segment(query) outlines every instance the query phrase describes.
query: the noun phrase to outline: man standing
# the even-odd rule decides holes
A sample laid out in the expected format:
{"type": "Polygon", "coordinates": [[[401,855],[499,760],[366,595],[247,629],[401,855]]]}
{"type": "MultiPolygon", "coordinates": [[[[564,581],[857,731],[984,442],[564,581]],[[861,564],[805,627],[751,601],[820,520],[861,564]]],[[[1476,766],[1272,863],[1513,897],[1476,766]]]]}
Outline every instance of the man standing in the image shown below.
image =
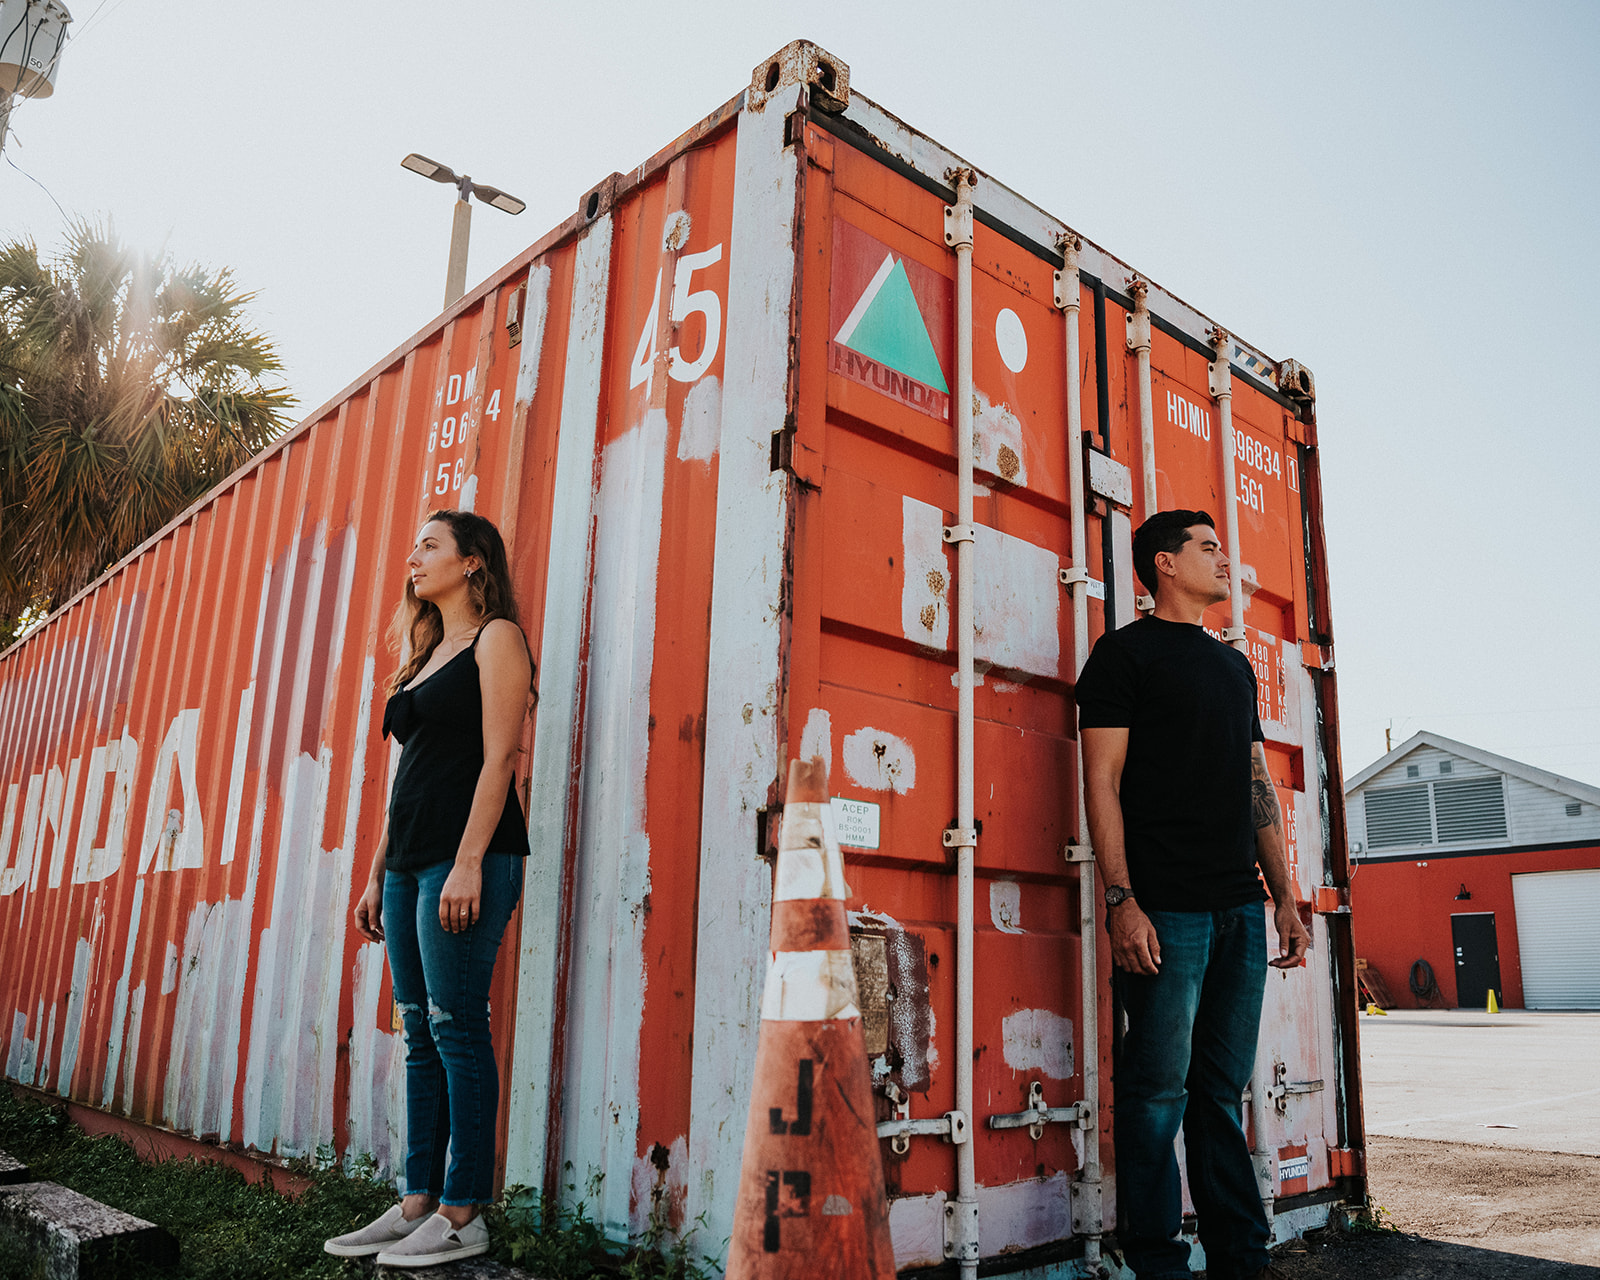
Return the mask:
{"type": "Polygon", "coordinates": [[[1204,608],[1229,598],[1229,564],[1208,513],[1176,509],[1154,515],[1139,528],[1132,543],[1135,570],[1156,601],[1153,615],[1101,637],[1084,668],[1076,689],[1091,841],[1104,884],[1108,928],[1127,1028],[1115,1069],[1114,1142],[1117,1168],[1119,1241],[1138,1280],[1174,1280],[1192,1275],[1182,1240],[1180,1186],[1173,1142],[1182,1126],[1190,1185],[1211,1280],[1248,1280],[1268,1276],[1268,1230],[1251,1154],[1240,1121],[1241,1094],[1251,1081],[1268,962],[1259,868],[1272,898],[1280,954],[1269,963],[1282,968],[1301,964],[1311,941],[1298,915],[1288,874],[1282,819],[1263,749],[1254,672],[1242,654],[1210,636],[1200,625],[1204,608]]]}

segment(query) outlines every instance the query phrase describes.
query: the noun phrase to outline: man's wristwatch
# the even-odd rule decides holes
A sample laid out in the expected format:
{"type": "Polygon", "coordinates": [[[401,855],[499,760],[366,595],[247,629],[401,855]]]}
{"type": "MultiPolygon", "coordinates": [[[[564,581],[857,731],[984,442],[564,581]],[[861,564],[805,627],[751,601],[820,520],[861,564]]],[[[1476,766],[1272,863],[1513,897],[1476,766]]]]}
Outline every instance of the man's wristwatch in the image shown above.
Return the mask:
{"type": "Polygon", "coordinates": [[[1103,893],[1107,909],[1115,908],[1125,902],[1133,899],[1133,894],[1130,888],[1123,886],[1108,886],[1103,893]]]}

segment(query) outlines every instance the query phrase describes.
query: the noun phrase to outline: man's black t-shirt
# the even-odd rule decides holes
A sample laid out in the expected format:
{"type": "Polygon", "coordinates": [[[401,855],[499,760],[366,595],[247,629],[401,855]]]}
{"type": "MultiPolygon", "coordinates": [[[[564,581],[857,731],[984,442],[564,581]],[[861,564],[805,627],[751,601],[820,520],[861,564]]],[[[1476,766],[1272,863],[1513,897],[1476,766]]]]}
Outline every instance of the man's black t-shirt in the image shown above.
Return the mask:
{"type": "Polygon", "coordinates": [[[1120,792],[1132,892],[1146,909],[1173,911],[1218,910],[1265,898],[1256,867],[1251,795],[1253,741],[1264,740],[1257,714],[1257,682],[1244,655],[1212,637],[1199,626],[1148,617],[1102,636],[1085,665],[1076,689],[1080,728],[1125,727],[1131,732],[1120,792]]]}

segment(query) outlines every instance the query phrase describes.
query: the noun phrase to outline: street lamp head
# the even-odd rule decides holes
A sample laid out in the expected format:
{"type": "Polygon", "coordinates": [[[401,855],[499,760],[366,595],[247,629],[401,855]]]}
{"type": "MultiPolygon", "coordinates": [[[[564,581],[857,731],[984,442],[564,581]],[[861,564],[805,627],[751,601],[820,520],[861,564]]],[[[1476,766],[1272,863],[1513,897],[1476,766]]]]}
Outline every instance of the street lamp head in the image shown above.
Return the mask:
{"type": "Polygon", "coordinates": [[[441,183],[456,184],[461,180],[450,168],[417,153],[409,153],[401,162],[403,167],[424,177],[441,183]]]}
{"type": "Polygon", "coordinates": [[[520,214],[526,207],[525,202],[496,188],[480,184],[472,184],[472,191],[478,198],[496,208],[513,215],[520,214]]]}
{"type": "MultiPolygon", "coordinates": [[[[451,244],[444,303],[446,310],[457,303],[464,294],[471,215],[470,201],[472,196],[504,212],[514,215],[523,212],[526,206],[523,201],[494,187],[474,183],[468,174],[459,175],[449,168],[418,153],[409,153],[401,162],[403,167],[431,180],[456,186],[458,195],[453,218],[451,244]]],[[[11,0],[0,0],[1,5],[11,0]]]]}

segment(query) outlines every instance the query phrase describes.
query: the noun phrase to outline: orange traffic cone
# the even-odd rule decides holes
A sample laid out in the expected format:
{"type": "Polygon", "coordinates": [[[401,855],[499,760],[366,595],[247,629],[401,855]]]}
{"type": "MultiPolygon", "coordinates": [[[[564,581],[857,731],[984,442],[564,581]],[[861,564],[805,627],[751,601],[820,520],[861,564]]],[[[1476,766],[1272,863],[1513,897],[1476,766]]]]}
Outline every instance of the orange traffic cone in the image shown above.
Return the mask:
{"type": "Polygon", "coordinates": [[[776,869],[769,966],[763,998],[759,1045],[727,1273],[728,1280],[894,1277],[895,1268],[871,1085],[850,951],[841,854],[832,830],[824,760],[791,762],[776,869]]]}

